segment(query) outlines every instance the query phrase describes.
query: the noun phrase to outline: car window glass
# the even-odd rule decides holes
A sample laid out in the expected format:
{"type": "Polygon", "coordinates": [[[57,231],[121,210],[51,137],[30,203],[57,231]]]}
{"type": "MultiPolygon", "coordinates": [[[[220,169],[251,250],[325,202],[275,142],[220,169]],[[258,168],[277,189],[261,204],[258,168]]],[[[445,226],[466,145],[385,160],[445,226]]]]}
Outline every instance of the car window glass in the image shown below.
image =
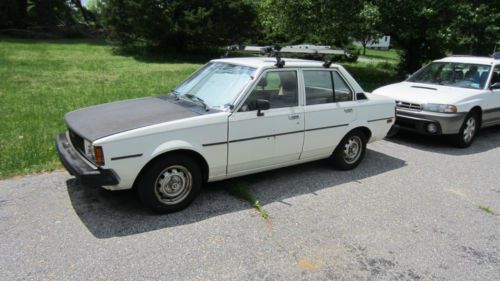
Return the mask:
{"type": "Polygon", "coordinates": [[[491,80],[489,85],[491,86],[492,85],[496,83],[500,83],[500,66],[496,66],[492,74],[491,80]]]}
{"type": "Polygon", "coordinates": [[[333,89],[331,71],[309,70],[303,72],[304,78],[305,89],[306,99],[306,105],[312,105],[319,104],[330,103],[334,102],[334,94],[333,89]]]}
{"type": "Polygon", "coordinates": [[[256,103],[257,99],[262,99],[270,101],[270,108],[278,108],[298,106],[298,96],[297,75],[296,71],[270,71],[261,76],[261,77],[254,88],[241,107],[239,111],[251,111],[256,110],[256,103]]]}
{"type": "Polygon", "coordinates": [[[353,94],[351,90],[347,84],[338,73],[334,71],[332,74],[335,91],[335,101],[337,102],[352,101],[353,99],[353,94]]]}
{"type": "Polygon", "coordinates": [[[413,82],[444,85],[449,86],[466,88],[479,89],[484,88],[491,69],[490,65],[473,64],[450,62],[433,62],[420,70],[411,77],[408,81],[413,82]]]}

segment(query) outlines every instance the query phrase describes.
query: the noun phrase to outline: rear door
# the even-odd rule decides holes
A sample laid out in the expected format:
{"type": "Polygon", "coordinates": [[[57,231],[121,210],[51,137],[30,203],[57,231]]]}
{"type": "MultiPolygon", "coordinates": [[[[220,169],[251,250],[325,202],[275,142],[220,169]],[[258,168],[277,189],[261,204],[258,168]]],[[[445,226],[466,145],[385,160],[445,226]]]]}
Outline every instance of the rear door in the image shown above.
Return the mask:
{"type": "Polygon", "coordinates": [[[305,90],[305,132],[304,145],[301,159],[316,158],[322,158],[331,155],[336,146],[348,131],[350,123],[356,119],[356,111],[353,90],[338,71],[329,69],[320,69],[316,70],[302,70],[305,90]]]}
{"type": "Polygon", "coordinates": [[[299,160],[304,138],[304,109],[299,104],[298,70],[286,70],[270,70],[263,73],[259,79],[257,84],[243,103],[229,118],[228,168],[228,174],[232,175],[265,168],[299,160]],[[257,98],[270,101],[270,109],[261,111],[261,116],[257,115],[256,103],[257,98]]]}

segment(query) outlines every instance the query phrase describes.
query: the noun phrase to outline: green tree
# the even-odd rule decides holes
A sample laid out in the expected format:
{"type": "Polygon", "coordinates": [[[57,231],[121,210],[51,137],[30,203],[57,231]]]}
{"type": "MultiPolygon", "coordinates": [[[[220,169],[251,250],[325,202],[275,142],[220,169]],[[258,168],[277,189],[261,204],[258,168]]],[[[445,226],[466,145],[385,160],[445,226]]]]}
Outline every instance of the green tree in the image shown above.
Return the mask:
{"type": "Polygon", "coordinates": [[[122,45],[130,44],[138,41],[142,41],[148,44],[164,47],[174,47],[178,50],[200,47],[208,47],[240,42],[253,36],[256,32],[255,24],[256,14],[255,6],[253,1],[243,0],[233,1],[229,0],[209,1],[185,0],[146,0],[142,1],[128,0],[102,0],[102,14],[103,20],[111,32],[113,38],[122,45]]]}
{"type": "Polygon", "coordinates": [[[454,21],[452,27],[454,33],[450,49],[455,52],[466,53],[473,55],[489,55],[494,49],[500,34],[500,3],[493,1],[487,1],[481,0],[472,2],[464,1],[458,5],[458,15],[454,21]]]}
{"type": "Polygon", "coordinates": [[[261,0],[259,7],[259,14],[261,23],[263,26],[263,32],[266,37],[268,43],[275,43],[279,42],[288,43],[316,43],[341,46],[347,45],[350,41],[350,37],[354,30],[354,23],[356,20],[356,16],[363,7],[361,0],[348,1],[332,0],[308,0],[298,1],[276,0],[261,0]]]}
{"type": "Polygon", "coordinates": [[[2,0],[0,3],[0,28],[21,28],[25,27],[28,21],[27,14],[27,10],[28,4],[27,0],[2,0]]]}
{"type": "Polygon", "coordinates": [[[381,23],[381,16],[379,10],[377,6],[369,2],[365,2],[361,11],[357,15],[356,20],[354,24],[355,27],[353,33],[353,37],[361,43],[363,47],[363,55],[366,55],[366,47],[369,42],[378,38],[382,34],[378,30],[379,26],[381,23]]]}
{"type": "Polygon", "coordinates": [[[400,68],[400,73],[409,73],[413,72],[421,67],[423,63],[436,58],[444,56],[454,35],[451,28],[454,19],[458,16],[459,8],[456,2],[461,0],[376,0],[374,3],[378,6],[382,20],[381,31],[391,36],[391,40],[402,50],[400,68]]]}

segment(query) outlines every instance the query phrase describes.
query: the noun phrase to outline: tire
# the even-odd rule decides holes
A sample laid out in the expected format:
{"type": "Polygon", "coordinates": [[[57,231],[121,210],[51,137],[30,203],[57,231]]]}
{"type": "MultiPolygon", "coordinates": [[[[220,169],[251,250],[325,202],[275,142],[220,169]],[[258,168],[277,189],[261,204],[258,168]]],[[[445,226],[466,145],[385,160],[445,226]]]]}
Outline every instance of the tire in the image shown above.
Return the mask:
{"type": "Polygon", "coordinates": [[[341,170],[349,170],[353,169],[359,165],[363,159],[366,152],[367,137],[362,131],[358,130],[354,130],[347,134],[341,141],[338,145],[330,158],[330,160],[335,168],[341,170]]]}
{"type": "Polygon", "coordinates": [[[171,154],[153,162],[148,166],[146,171],[142,174],[138,181],[138,190],[139,196],[144,205],[156,213],[169,213],[181,210],[187,207],[195,198],[199,194],[202,184],[202,175],[201,170],[196,161],[191,158],[181,154],[171,154]]]}
{"type": "Polygon", "coordinates": [[[451,136],[451,140],[454,145],[459,148],[466,148],[470,146],[476,136],[479,129],[479,118],[478,114],[474,112],[470,112],[465,118],[463,123],[460,129],[458,134],[451,136]]]}

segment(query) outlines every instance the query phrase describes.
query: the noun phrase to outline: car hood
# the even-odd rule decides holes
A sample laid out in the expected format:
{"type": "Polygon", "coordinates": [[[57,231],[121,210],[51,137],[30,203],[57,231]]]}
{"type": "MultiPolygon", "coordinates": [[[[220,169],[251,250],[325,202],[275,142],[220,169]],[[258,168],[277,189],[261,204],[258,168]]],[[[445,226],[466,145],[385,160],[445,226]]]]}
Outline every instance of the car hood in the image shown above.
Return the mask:
{"type": "Polygon", "coordinates": [[[82,137],[90,141],[94,141],[100,138],[125,131],[156,124],[181,119],[197,116],[204,113],[194,112],[192,108],[177,103],[164,96],[162,97],[152,97],[128,100],[98,105],[85,108],[70,112],[65,115],[65,120],[70,130],[82,137]]]}
{"type": "Polygon", "coordinates": [[[455,87],[436,85],[408,82],[402,82],[400,83],[392,84],[377,89],[372,93],[385,96],[401,101],[422,104],[428,103],[449,104],[454,104],[459,101],[471,96],[475,94],[478,90],[455,87]]]}

